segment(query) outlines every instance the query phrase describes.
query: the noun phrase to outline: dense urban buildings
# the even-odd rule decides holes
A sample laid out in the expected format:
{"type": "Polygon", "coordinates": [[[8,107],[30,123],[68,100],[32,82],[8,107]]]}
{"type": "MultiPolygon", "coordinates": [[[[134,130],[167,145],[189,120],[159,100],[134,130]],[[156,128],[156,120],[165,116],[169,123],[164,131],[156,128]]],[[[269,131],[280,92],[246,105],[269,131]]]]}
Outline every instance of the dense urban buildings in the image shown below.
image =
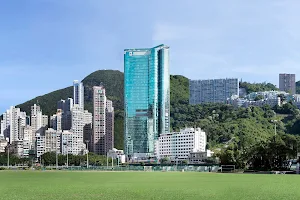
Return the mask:
{"type": "Polygon", "coordinates": [[[190,80],[189,82],[190,86],[190,104],[195,105],[195,104],[208,103],[225,103],[227,99],[234,95],[240,96],[239,95],[239,82],[237,78],[227,78],[226,79],[222,79],[200,80],[190,80]]]}
{"type": "Polygon", "coordinates": [[[156,142],[155,147],[155,153],[156,157],[160,159],[166,157],[167,157],[173,160],[177,159],[181,160],[186,159],[188,159],[191,152],[205,152],[206,150],[206,146],[207,142],[206,133],[202,130],[199,128],[187,128],[180,130],[180,132],[166,133],[160,135],[159,138],[156,142]]]}
{"type": "Polygon", "coordinates": [[[265,105],[268,105],[272,107],[277,106],[281,106],[287,102],[291,102],[299,108],[300,108],[300,95],[298,94],[291,94],[284,91],[264,91],[260,92],[253,92],[246,95],[242,98],[237,97],[236,95],[229,98],[228,97],[227,104],[235,105],[233,106],[238,107],[243,107],[256,106],[261,107],[265,105]]]}
{"type": "Polygon", "coordinates": [[[106,91],[104,87],[102,86],[94,86],[93,89],[93,100],[94,108],[93,129],[92,142],[93,152],[102,155],[106,155],[108,151],[113,149],[114,145],[114,109],[112,105],[112,101],[108,100],[106,97],[106,91]]]}
{"type": "Polygon", "coordinates": [[[154,154],[154,145],[160,134],[166,133],[170,133],[170,85],[169,62],[169,47],[165,45],[160,45],[153,48],[131,49],[124,49],[124,70],[125,78],[124,83],[125,93],[124,95],[125,103],[124,107],[125,111],[125,126],[124,143],[125,153],[130,156],[137,155],[141,157],[154,154]]]}
{"type": "Polygon", "coordinates": [[[11,154],[14,154],[20,157],[27,157],[34,154],[37,159],[40,159],[43,154],[49,152],[58,152],[56,153],[79,155],[85,154],[89,151],[94,151],[94,146],[90,144],[95,144],[96,148],[95,153],[106,155],[109,151],[116,150],[114,147],[114,109],[112,101],[108,100],[105,95],[105,87],[95,87],[94,104],[96,120],[96,126],[93,127],[93,114],[84,109],[84,87],[82,83],[78,81],[74,81],[73,96],[74,100],[71,98],[64,100],[57,101],[57,112],[51,116],[49,120],[47,115],[43,115],[41,108],[38,104],[34,104],[31,108],[30,118],[25,112],[21,112],[20,108],[12,107],[4,113],[1,121],[0,138],[0,153],[9,149],[11,154]],[[96,134],[94,138],[93,128],[96,134]],[[94,139],[99,141],[93,142],[94,139]],[[103,93],[100,92],[102,89],[103,93]]]}
{"type": "Polygon", "coordinates": [[[282,92],[283,91],[287,92],[291,94],[295,94],[296,92],[296,87],[295,74],[279,74],[279,88],[282,92]]]}
{"type": "Polygon", "coordinates": [[[11,144],[16,141],[19,141],[23,137],[21,133],[22,133],[24,128],[26,125],[26,113],[20,111],[20,108],[16,108],[12,106],[11,108],[4,113],[3,114],[3,120],[1,120],[1,133],[0,135],[2,139],[5,139],[11,144]]]}

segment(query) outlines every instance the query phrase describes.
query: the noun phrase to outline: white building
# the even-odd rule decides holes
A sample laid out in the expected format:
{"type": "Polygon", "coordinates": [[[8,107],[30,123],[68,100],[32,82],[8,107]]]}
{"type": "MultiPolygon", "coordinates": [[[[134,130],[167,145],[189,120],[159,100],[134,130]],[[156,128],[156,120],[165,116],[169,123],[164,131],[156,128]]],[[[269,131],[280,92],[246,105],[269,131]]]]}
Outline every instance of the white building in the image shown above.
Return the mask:
{"type": "Polygon", "coordinates": [[[83,140],[84,136],[84,125],[85,127],[84,118],[84,112],[82,108],[78,105],[74,105],[71,112],[72,112],[72,125],[71,132],[73,133],[71,143],[70,142],[68,143],[72,148],[72,154],[77,155],[82,154],[82,153],[86,148],[86,147],[83,140]]]}
{"type": "Polygon", "coordinates": [[[39,157],[45,153],[50,152],[55,152],[60,153],[61,145],[61,139],[62,133],[63,132],[52,129],[48,129],[45,131],[45,135],[41,135],[38,133],[36,137],[36,143],[37,157],[39,157]]]}
{"type": "Polygon", "coordinates": [[[20,111],[20,108],[16,108],[12,106],[11,108],[4,113],[3,114],[3,120],[1,120],[1,127],[0,138],[8,140],[11,145],[13,141],[20,141],[18,140],[22,139],[23,129],[25,127],[26,123],[26,113],[20,111]]]}
{"type": "Polygon", "coordinates": [[[199,128],[187,128],[177,132],[161,134],[155,145],[155,153],[157,158],[160,159],[164,157],[168,157],[174,160],[177,158],[182,160],[184,159],[188,159],[191,152],[194,151],[199,151],[204,152],[206,149],[206,145],[207,141],[206,137],[206,133],[199,128]]]}
{"type": "Polygon", "coordinates": [[[42,113],[41,109],[39,108],[41,107],[35,104],[32,106],[31,107],[31,125],[33,134],[40,133],[40,134],[42,133],[41,130],[43,122],[42,113]]]}
{"type": "Polygon", "coordinates": [[[0,153],[4,153],[6,149],[8,143],[7,140],[1,139],[0,142],[0,153]]]}
{"type": "Polygon", "coordinates": [[[61,141],[60,143],[62,131],[61,130],[47,129],[45,133],[45,152],[55,152],[60,153],[61,141]]]}
{"type": "Polygon", "coordinates": [[[27,125],[26,125],[24,129],[23,139],[24,153],[29,155],[29,150],[31,150],[35,148],[35,142],[34,144],[35,139],[33,138],[35,138],[35,134],[33,134],[31,126],[27,125]],[[28,150],[28,154],[27,152],[28,150]]]}
{"type": "Polygon", "coordinates": [[[45,149],[45,135],[40,135],[42,134],[38,133],[36,135],[36,157],[38,158],[46,152],[45,149]]]}
{"type": "Polygon", "coordinates": [[[126,157],[123,150],[119,150],[115,148],[112,148],[114,149],[108,151],[108,157],[110,157],[114,159],[118,159],[118,162],[121,163],[125,163],[126,161],[126,157]]]}
{"type": "Polygon", "coordinates": [[[76,143],[77,139],[74,133],[70,131],[63,131],[61,137],[61,153],[64,155],[68,154],[79,155],[83,154],[85,151],[85,146],[82,141],[82,146],[80,146],[77,144],[76,143]]]}

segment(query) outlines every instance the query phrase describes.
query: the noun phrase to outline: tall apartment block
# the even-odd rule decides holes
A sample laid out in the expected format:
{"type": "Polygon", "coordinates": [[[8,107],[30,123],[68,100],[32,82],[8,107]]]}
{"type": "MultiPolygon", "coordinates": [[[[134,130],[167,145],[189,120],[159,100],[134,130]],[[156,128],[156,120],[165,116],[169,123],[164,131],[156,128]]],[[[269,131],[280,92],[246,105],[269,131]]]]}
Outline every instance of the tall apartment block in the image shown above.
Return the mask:
{"type": "Polygon", "coordinates": [[[93,100],[94,108],[93,129],[93,137],[92,141],[93,149],[94,153],[102,155],[106,154],[105,136],[106,128],[105,129],[106,121],[106,116],[105,112],[106,108],[106,99],[105,88],[101,86],[94,86],[93,89],[93,100]]]}
{"type": "Polygon", "coordinates": [[[105,136],[106,144],[106,152],[113,149],[114,147],[114,108],[111,100],[107,100],[106,103],[106,122],[105,126],[106,132],[105,136]]]}
{"type": "Polygon", "coordinates": [[[125,111],[125,118],[124,143],[125,153],[129,156],[145,156],[154,154],[154,145],[160,134],[167,133],[170,131],[170,86],[169,63],[169,47],[165,45],[160,45],[153,48],[129,49],[124,49],[124,70],[125,78],[124,82],[125,96],[125,103],[124,107],[125,111]]]}
{"type": "Polygon", "coordinates": [[[3,114],[3,120],[1,120],[1,133],[0,135],[4,138],[8,139],[9,143],[11,144],[14,142],[21,140],[23,137],[24,129],[26,125],[26,113],[20,111],[20,108],[16,108],[12,106],[11,108],[4,113],[3,114]]]}
{"type": "Polygon", "coordinates": [[[41,134],[43,132],[41,131],[43,122],[42,116],[42,112],[40,106],[39,106],[35,104],[32,106],[31,107],[31,125],[33,133],[34,134],[38,133],[37,132],[41,134]]]}
{"type": "Polygon", "coordinates": [[[50,127],[51,127],[55,130],[63,130],[63,111],[61,109],[57,109],[57,113],[50,117],[50,127]]]}
{"type": "Polygon", "coordinates": [[[72,126],[71,130],[73,134],[72,133],[72,137],[73,139],[71,144],[68,144],[72,150],[73,154],[78,155],[82,154],[84,149],[85,149],[85,145],[83,140],[84,130],[84,125],[85,127],[84,120],[84,112],[82,108],[78,105],[74,105],[71,112],[72,114],[72,126]]]}
{"type": "MultiPolygon", "coordinates": [[[[74,103],[73,99],[71,98],[69,98],[65,100],[61,100],[57,102],[57,110],[61,112],[62,114],[62,122],[61,126],[62,130],[70,130],[72,126],[71,111],[73,107],[74,103]]],[[[77,95],[76,93],[75,95],[77,95]]]]}
{"type": "Polygon", "coordinates": [[[84,109],[84,88],[83,83],[78,81],[79,80],[74,80],[73,87],[73,91],[74,105],[79,105],[80,108],[84,109]]]}
{"type": "Polygon", "coordinates": [[[94,101],[93,99],[94,104],[94,108],[93,129],[92,144],[94,153],[96,153],[102,155],[106,155],[108,151],[113,149],[114,145],[114,109],[112,105],[112,101],[108,100],[106,97],[106,92],[104,87],[102,86],[95,86],[93,87],[94,101]]]}
{"type": "Polygon", "coordinates": [[[279,87],[280,91],[284,91],[292,94],[296,94],[296,87],[295,74],[279,74],[279,87]]]}
{"type": "Polygon", "coordinates": [[[84,143],[88,146],[89,150],[88,148],[89,151],[93,151],[93,149],[92,145],[89,145],[92,143],[92,139],[93,129],[92,130],[93,117],[92,113],[89,113],[86,109],[84,112],[84,116],[83,120],[84,122],[83,135],[83,139],[84,143]]]}
{"type": "Polygon", "coordinates": [[[223,79],[201,80],[190,80],[189,82],[190,94],[190,99],[189,101],[192,105],[204,103],[225,103],[229,97],[230,98],[233,95],[239,95],[239,82],[237,78],[225,78],[227,79],[223,79]]]}

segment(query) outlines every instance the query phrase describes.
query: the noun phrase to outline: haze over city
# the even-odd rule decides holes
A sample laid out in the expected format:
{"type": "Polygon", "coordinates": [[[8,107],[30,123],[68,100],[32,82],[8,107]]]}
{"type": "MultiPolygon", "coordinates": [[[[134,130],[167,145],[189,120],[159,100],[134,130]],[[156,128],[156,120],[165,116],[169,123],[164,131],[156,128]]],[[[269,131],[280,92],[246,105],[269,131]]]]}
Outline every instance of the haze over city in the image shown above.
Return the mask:
{"type": "Polygon", "coordinates": [[[4,112],[9,106],[18,104],[43,94],[68,86],[75,79],[82,79],[87,75],[99,69],[114,69],[123,71],[123,49],[128,48],[155,46],[162,43],[170,45],[170,66],[171,74],[180,74],[192,79],[202,79],[236,77],[251,82],[269,82],[278,85],[278,74],[282,72],[299,74],[299,42],[300,24],[298,11],[300,7],[300,1],[274,1],[270,0],[242,2],[237,0],[227,1],[218,1],[212,3],[196,0],[139,1],[135,0],[112,2],[106,1],[52,0],[31,0],[29,1],[4,1],[0,3],[0,70],[0,78],[3,84],[0,85],[0,113],[4,112]]]}

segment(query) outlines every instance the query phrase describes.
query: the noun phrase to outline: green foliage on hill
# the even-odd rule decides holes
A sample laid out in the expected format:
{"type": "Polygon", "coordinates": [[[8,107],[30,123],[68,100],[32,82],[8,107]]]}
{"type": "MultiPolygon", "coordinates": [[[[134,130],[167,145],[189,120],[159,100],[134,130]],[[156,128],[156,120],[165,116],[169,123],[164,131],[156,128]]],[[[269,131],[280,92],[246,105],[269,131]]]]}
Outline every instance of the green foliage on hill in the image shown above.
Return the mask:
{"type": "MultiPolygon", "coordinates": [[[[240,167],[243,167],[251,162],[256,163],[255,158],[250,156],[252,160],[246,160],[253,151],[262,151],[260,144],[265,144],[266,148],[269,148],[280,145],[285,147],[293,152],[288,155],[294,155],[295,148],[291,150],[286,138],[289,137],[293,144],[297,141],[300,145],[299,137],[286,134],[291,133],[295,135],[300,134],[300,121],[299,110],[295,108],[292,104],[287,104],[280,108],[271,109],[270,107],[266,106],[262,108],[257,107],[245,108],[235,108],[231,105],[215,104],[189,105],[189,80],[185,77],[176,75],[170,77],[171,90],[171,124],[172,130],[178,130],[187,126],[197,126],[202,128],[207,133],[208,145],[211,149],[221,148],[219,153],[223,163],[233,163],[240,167]],[[272,120],[275,119],[274,110],[285,117],[276,116],[278,121],[277,128],[277,141],[281,144],[270,144],[274,135],[274,125],[272,120]]],[[[110,70],[101,70],[95,72],[88,76],[83,80],[85,87],[85,108],[92,112],[92,86],[101,84],[105,86],[108,98],[112,100],[115,108],[115,147],[123,150],[123,135],[124,121],[123,116],[124,112],[123,108],[124,96],[123,86],[124,80],[124,76],[122,72],[110,70]]],[[[29,114],[30,112],[30,106],[38,101],[42,108],[45,114],[52,115],[56,110],[56,102],[61,99],[65,99],[72,96],[72,87],[68,87],[36,98],[18,106],[29,114]]],[[[245,88],[249,92],[278,89],[274,85],[265,83],[259,84],[251,84],[243,82],[240,86],[245,88]]],[[[268,167],[274,167],[274,163],[268,163],[268,167]]]]}
{"type": "MultiPolygon", "coordinates": [[[[123,117],[124,109],[123,111],[124,99],[124,75],[121,71],[107,70],[100,70],[93,73],[88,76],[82,81],[85,87],[85,108],[91,112],[93,112],[93,86],[97,86],[102,84],[106,89],[106,94],[109,99],[113,101],[113,105],[115,108],[115,147],[118,148],[123,149],[123,135],[124,121],[123,117]]],[[[66,99],[73,96],[73,91],[72,86],[59,90],[58,90],[42,96],[39,96],[16,107],[19,107],[29,115],[30,113],[30,108],[34,103],[38,103],[41,107],[44,114],[48,115],[52,115],[56,112],[57,102],[62,99],[66,99]]],[[[188,79],[182,76],[175,75],[177,76],[171,76],[171,105],[176,105],[179,103],[184,104],[188,103],[189,95],[189,83],[188,79]]]]}
{"type": "Polygon", "coordinates": [[[247,93],[248,94],[252,92],[266,91],[279,90],[276,86],[270,83],[252,83],[244,82],[240,82],[240,83],[239,87],[241,88],[245,88],[245,89],[247,93]]]}
{"type": "Polygon", "coordinates": [[[300,94],[300,81],[297,81],[296,84],[296,94],[300,94]]]}

